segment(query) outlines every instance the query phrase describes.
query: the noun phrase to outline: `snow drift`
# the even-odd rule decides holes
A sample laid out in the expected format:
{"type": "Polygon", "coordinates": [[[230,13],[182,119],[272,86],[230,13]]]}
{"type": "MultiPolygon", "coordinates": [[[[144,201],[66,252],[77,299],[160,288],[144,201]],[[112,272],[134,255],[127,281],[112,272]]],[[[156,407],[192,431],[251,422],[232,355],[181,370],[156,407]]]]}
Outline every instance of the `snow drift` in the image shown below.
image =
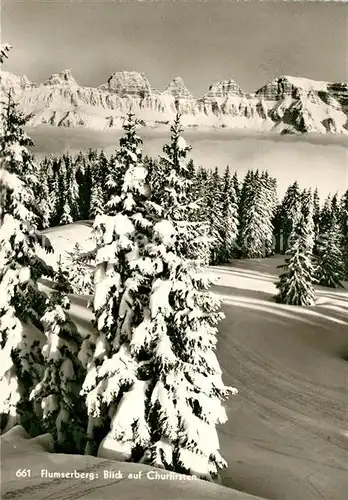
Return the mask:
{"type": "Polygon", "coordinates": [[[179,498],[183,500],[200,499],[212,500],[218,498],[222,500],[257,500],[258,497],[248,495],[228,488],[194,479],[185,479],[182,475],[171,476],[165,471],[138,464],[120,463],[114,461],[86,456],[55,454],[51,453],[52,447],[52,438],[48,433],[31,440],[22,427],[17,426],[1,437],[2,456],[7,458],[2,462],[2,500],[42,500],[53,497],[68,500],[78,499],[98,500],[116,498],[131,500],[150,500],[175,499],[179,498]],[[167,473],[168,479],[163,478],[167,473]],[[73,477],[64,477],[69,474],[73,477]]]}

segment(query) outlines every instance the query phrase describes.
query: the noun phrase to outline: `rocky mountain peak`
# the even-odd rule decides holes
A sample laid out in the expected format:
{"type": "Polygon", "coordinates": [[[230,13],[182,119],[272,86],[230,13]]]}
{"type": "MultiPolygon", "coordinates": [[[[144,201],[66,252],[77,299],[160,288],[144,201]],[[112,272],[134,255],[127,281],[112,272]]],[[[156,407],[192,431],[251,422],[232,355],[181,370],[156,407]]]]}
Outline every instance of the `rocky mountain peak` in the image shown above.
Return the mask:
{"type": "Polygon", "coordinates": [[[70,85],[77,86],[78,82],[74,78],[70,69],[65,69],[59,73],[53,74],[49,79],[45,81],[43,85],[49,86],[52,85],[70,85]]]}
{"type": "Polygon", "coordinates": [[[245,94],[237,83],[232,79],[217,81],[212,84],[209,88],[208,92],[206,93],[204,97],[216,97],[239,96],[244,96],[245,94]]]}
{"type": "Polygon", "coordinates": [[[145,97],[157,92],[152,89],[148,80],[145,74],[133,71],[120,71],[112,74],[109,78],[106,84],[100,86],[101,89],[106,90],[110,92],[118,95],[122,97],[126,95],[132,96],[145,97]]]}
{"type": "Polygon", "coordinates": [[[312,80],[307,78],[288,76],[290,75],[283,75],[268,83],[257,91],[256,90],[256,95],[267,100],[276,100],[283,99],[287,97],[296,98],[300,95],[307,93],[327,92],[328,84],[327,82],[312,80]]]}
{"type": "Polygon", "coordinates": [[[29,80],[27,76],[18,76],[6,71],[0,71],[0,77],[1,89],[6,92],[11,89],[14,91],[18,91],[27,90],[37,86],[29,80]]]}
{"type": "Polygon", "coordinates": [[[164,94],[168,94],[172,95],[177,99],[193,99],[193,95],[190,93],[185,84],[183,79],[180,77],[176,77],[170,82],[168,86],[164,92],[164,94]]]}
{"type": "Polygon", "coordinates": [[[36,84],[34,84],[30,81],[26,75],[23,75],[21,78],[21,84],[22,88],[30,88],[34,86],[36,84]]]}

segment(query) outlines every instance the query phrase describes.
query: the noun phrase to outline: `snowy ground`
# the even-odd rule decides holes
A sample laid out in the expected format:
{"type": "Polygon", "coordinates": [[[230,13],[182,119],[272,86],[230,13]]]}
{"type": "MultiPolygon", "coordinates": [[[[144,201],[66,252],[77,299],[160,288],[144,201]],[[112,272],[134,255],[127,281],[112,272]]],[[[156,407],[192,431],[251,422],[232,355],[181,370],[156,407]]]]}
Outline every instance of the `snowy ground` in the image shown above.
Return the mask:
{"type": "Polygon", "coordinates": [[[229,463],[229,468],[222,472],[223,484],[252,494],[271,499],[308,500],[319,498],[327,500],[344,500],[348,486],[347,378],[348,348],[348,283],[345,291],[318,288],[317,305],[311,309],[278,305],[271,301],[275,291],[273,283],[281,258],[272,258],[265,260],[238,261],[234,266],[223,266],[213,271],[221,278],[215,292],[223,295],[226,318],[221,324],[218,348],[220,362],[225,375],[225,382],[239,388],[239,394],[227,402],[229,421],[220,431],[222,453],[229,463]]]}
{"type": "Polygon", "coordinates": [[[163,471],[142,465],[122,463],[99,458],[84,456],[70,456],[50,453],[51,448],[50,435],[45,435],[35,439],[29,439],[22,427],[18,426],[1,438],[2,444],[2,500],[49,500],[53,498],[57,500],[114,500],[118,499],[131,500],[161,500],[166,499],[195,500],[201,499],[211,500],[215,499],[226,500],[257,500],[256,496],[250,496],[231,489],[197,480],[161,479],[155,473],[163,474],[163,471]],[[58,474],[71,473],[77,478],[49,477],[52,472],[58,474]],[[23,473],[23,469],[30,470],[31,477],[15,477],[23,473]],[[105,471],[109,473],[114,472],[115,478],[104,478],[105,471]],[[78,477],[79,474],[85,474],[85,477],[78,477]]]}
{"type": "MultiPolygon", "coordinates": [[[[2,499],[47,500],[53,496],[61,500],[84,499],[97,500],[121,498],[134,499],[207,499],[211,498],[248,500],[247,493],[263,499],[288,500],[345,500],[348,487],[347,365],[348,361],[348,282],[344,291],[318,287],[317,305],[310,308],[283,306],[271,301],[276,289],[273,284],[281,258],[276,257],[265,260],[236,261],[233,265],[211,268],[219,281],[213,290],[222,296],[226,319],[221,323],[218,350],[225,382],[239,389],[239,394],[226,402],[229,419],[219,430],[222,453],[230,467],[222,472],[222,483],[229,488],[193,481],[151,480],[146,477],[147,467],[87,457],[70,457],[46,452],[47,442],[40,445],[21,436],[19,430],[3,437],[2,499]],[[41,468],[52,472],[82,470],[99,474],[99,479],[48,479],[39,477],[41,468]],[[103,470],[123,471],[123,479],[102,480],[103,470]],[[32,468],[32,479],[15,478],[15,471],[20,468],[32,468]],[[128,473],[142,471],[142,479],[128,479],[128,473]]],[[[63,244],[68,248],[78,241],[84,246],[90,244],[88,223],[76,223],[70,226],[48,230],[53,246],[63,244]]],[[[88,297],[73,297],[72,316],[84,334],[90,329],[91,311],[86,309],[88,297]]]]}
{"type": "Polygon", "coordinates": [[[65,226],[59,226],[47,229],[43,231],[48,237],[54,249],[54,255],[48,255],[43,258],[51,264],[55,262],[60,254],[63,256],[73,251],[76,243],[80,245],[83,252],[91,251],[94,247],[94,242],[92,236],[91,237],[93,222],[88,220],[82,221],[65,226]]]}

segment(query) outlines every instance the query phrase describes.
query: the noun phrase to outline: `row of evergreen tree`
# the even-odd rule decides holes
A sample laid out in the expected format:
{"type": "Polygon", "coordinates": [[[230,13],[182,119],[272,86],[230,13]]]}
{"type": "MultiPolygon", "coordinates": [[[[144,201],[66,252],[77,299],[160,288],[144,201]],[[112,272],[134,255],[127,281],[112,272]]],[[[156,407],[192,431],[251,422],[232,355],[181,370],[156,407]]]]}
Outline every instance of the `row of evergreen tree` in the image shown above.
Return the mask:
{"type": "MultiPolygon", "coordinates": [[[[340,287],[347,276],[347,191],[339,201],[337,196],[328,196],[321,208],[317,189],[312,195],[311,190],[301,190],[296,182],[289,187],[281,203],[277,204],[276,180],[271,178],[267,172],[249,171],[241,185],[236,174],[231,177],[228,166],[222,178],[217,171],[208,171],[201,168],[195,171],[192,161],[188,161],[186,173],[190,188],[187,192],[186,228],[190,230],[190,244],[182,250],[186,257],[203,259],[205,263],[217,264],[229,262],[235,258],[248,258],[269,256],[276,252],[286,254],[286,273],[281,274],[281,279],[277,286],[280,290],[277,301],[295,305],[314,305],[314,284],[332,287],[340,287]],[[304,231],[309,242],[305,246],[299,243],[299,237],[304,231]],[[305,253],[306,259],[299,258],[298,251],[305,253]]],[[[66,265],[75,293],[94,293],[92,275],[88,270],[88,266],[93,267],[93,255],[88,258],[81,253],[81,249],[77,248],[66,265]]],[[[149,178],[152,183],[151,197],[158,205],[162,204],[166,194],[165,178],[167,174],[165,170],[165,158],[156,161],[145,158],[145,162],[149,167],[149,178]]]]}
{"type": "Polygon", "coordinates": [[[324,206],[325,212],[325,217],[318,217],[317,230],[315,225],[316,221],[313,211],[313,205],[310,201],[310,197],[306,196],[298,199],[298,203],[294,205],[289,238],[286,253],[285,264],[281,266],[284,270],[276,284],[279,292],[276,298],[278,302],[291,305],[310,306],[315,304],[315,284],[336,288],[343,287],[342,282],[346,277],[347,267],[347,239],[345,239],[341,224],[337,222],[337,214],[333,211],[331,199],[329,206],[324,206]]]}
{"type": "MultiPolygon", "coordinates": [[[[282,200],[278,203],[277,188],[277,181],[266,172],[262,172],[249,170],[242,182],[227,166],[223,176],[219,175],[218,169],[210,170],[195,167],[193,161],[189,159],[186,172],[190,181],[189,200],[193,207],[186,212],[186,218],[193,223],[200,223],[201,233],[206,245],[199,255],[211,264],[220,264],[230,262],[232,258],[261,258],[277,253],[284,254],[287,250],[295,221],[297,207],[302,203],[305,211],[310,212],[313,221],[310,229],[316,242],[314,246],[314,254],[318,253],[318,243],[334,225],[336,227],[340,248],[346,248],[347,232],[348,190],[340,200],[337,194],[327,197],[321,205],[318,190],[301,190],[297,182],[288,187],[282,200]]],[[[122,177],[117,170],[117,158],[114,153],[107,157],[103,151],[91,150],[74,156],[68,153],[58,157],[50,156],[43,159],[38,166],[39,183],[36,198],[43,210],[42,227],[46,227],[67,224],[79,220],[93,219],[103,212],[109,193],[110,187],[107,181],[112,173],[114,186],[121,185],[122,177]]],[[[145,157],[144,162],[148,170],[153,199],[160,204],[164,194],[164,172],[166,168],[165,158],[154,159],[145,157]]],[[[348,265],[345,271],[348,278],[348,265]]]]}
{"type": "MultiPolygon", "coordinates": [[[[228,166],[222,176],[215,170],[196,168],[192,160],[186,158],[190,148],[185,146],[187,195],[187,205],[184,216],[190,243],[182,253],[189,258],[199,258],[206,264],[223,264],[237,258],[262,258],[276,253],[285,254],[290,267],[281,279],[278,301],[291,304],[306,305],[314,303],[314,284],[332,287],[342,286],[342,281],[348,278],[348,191],[339,199],[337,195],[327,197],[321,205],[318,190],[301,189],[297,182],[289,186],[282,200],[278,202],[277,191],[277,181],[266,172],[249,170],[242,182],[236,172],[232,175],[228,166]],[[293,245],[297,237],[296,230],[306,232],[311,243],[308,248],[305,273],[300,258],[295,267],[288,261],[290,252],[294,252],[293,259],[298,257],[293,245]],[[305,227],[297,227],[302,215],[305,227]],[[299,283],[293,283],[294,277],[298,277],[299,283]]],[[[44,226],[70,223],[78,219],[94,218],[103,212],[113,190],[119,192],[123,180],[115,152],[108,158],[103,151],[92,150],[73,156],[67,153],[60,157],[51,156],[42,160],[39,166],[40,190],[36,196],[44,210],[44,226]]],[[[94,255],[87,258],[77,246],[64,265],[75,293],[92,294],[94,290],[93,277],[94,255]]],[[[144,157],[151,189],[151,199],[160,206],[166,198],[166,178],[168,166],[166,157],[161,156],[156,159],[144,157]]],[[[300,245],[298,250],[304,251],[304,247],[300,245]]]]}

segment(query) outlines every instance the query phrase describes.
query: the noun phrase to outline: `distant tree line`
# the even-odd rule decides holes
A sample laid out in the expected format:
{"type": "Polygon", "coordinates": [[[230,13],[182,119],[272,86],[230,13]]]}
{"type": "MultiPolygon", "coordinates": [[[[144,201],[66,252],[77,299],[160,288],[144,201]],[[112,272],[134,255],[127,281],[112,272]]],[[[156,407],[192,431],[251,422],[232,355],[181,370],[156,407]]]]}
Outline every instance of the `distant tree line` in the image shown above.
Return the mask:
{"type": "MultiPolygon", "coordinates": [[[[318,190],[301,189],[296,181],[288,187],[282,200],[278,200],[276,179],[270,176],[267,171],[249,170],[243,180],[239,179],[237,172],[232,172],[228,166],[221,175],[217,168],[211,170],[195,166],[191,158],[187,163],[186,174],[189,186],[187,204],[189,208],[185,216],[190,223],[192,235],[196,232],[196,242],[200,239],[201,243],[189,248],[188,253],[193,252],[192,257],[200,257],[206,263],[213,265],[227,263],[240,258],[261,258],[276,254],[284,254],[288,251],[299,213],[307,220],[309,237],[313,242],[312,252],[323,266],[323,253],[328,251],[325,247],[333,245],[341,250],[344,269],[344,277],[348,277],[347,252],[348,231],[347,226],[348,190],[340,199],[337,194],[327,196],[321,204],[318,190]]],[[[80,220],[93,219],[103,211],[112,191],[121,190],[122,174],[118,166],[117,151],[107,157],[104,151],[92,150],[74,155],[68,153],[58,156],[49,155],[37,163],[39,182],[35,197],[44,212],[40,228],[67,224],[80,220]]],[[[165,178],[167,165],[164,157],[152,158],[144,156],[144,162],[148,171],[152,199],[160,205],[166,195],[165,178]]]]}

